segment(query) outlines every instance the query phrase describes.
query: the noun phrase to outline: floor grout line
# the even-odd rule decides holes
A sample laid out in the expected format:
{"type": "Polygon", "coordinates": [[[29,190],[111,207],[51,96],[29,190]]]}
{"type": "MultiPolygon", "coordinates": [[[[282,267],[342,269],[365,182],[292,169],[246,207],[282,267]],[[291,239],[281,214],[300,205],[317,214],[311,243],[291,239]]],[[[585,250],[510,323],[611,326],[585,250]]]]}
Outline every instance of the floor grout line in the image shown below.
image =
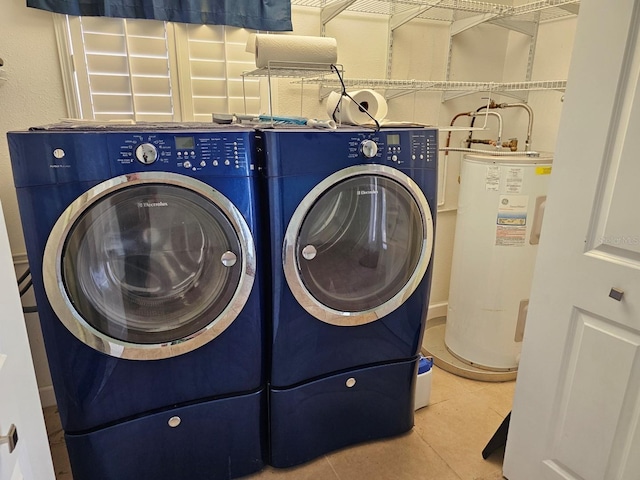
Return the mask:
{"type": "MultiPolygon", "coordinates": [[[[455,469],[438,451],[435,447],[428,442],[422,435],[419,430],[414,428],[414,430],[417,434],[421,441],[425,443],[442,461],[454,474],[459,480],[463,480],[462,478],[455,469]]],[[[441,403],[443,402],[438,402],[441,403]]]]}
{"type": "Polygon", "coordinates": [[[324,457],[329,464],[329,465],[331,468],[337,479],[338,480],[342,480],[341,476],[339,474],[336,470],[334,466],[330,460],[328,455],[325,455],[324,457]]]}

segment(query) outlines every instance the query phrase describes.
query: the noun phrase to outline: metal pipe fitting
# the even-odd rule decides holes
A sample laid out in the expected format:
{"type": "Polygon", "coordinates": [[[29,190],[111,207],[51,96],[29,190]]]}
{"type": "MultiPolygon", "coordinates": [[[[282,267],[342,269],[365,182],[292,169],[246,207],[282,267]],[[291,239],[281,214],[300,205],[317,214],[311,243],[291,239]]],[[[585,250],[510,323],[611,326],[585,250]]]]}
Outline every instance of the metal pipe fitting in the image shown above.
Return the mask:
{"type": "Polygon", "coordinates": [[[528,104],[524,103],[501,103],[503,104],[498,104],[498,108],[510,108],[514,107],[523,108],[528,112],[529,118],[528,126],[527,131],[527,136],[525,142],[525,150],[528,151],[531,146],[531,139],[533,124],[534,115],[532,108],[528,104]]]}

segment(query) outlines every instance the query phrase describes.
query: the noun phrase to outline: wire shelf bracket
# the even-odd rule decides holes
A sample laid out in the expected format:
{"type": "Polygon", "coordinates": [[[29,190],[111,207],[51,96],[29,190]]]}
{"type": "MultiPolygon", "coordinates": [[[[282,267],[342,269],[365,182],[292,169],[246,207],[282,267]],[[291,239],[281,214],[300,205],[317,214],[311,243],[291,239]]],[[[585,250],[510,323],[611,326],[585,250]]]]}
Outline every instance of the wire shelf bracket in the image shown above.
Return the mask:
{"type": "Polygon", "coordinates": [[[246,112],[246,101],[245,78],[252,77],[266,77],[268,82],[268,102],[269,110],[268,114],[273,122],[274,114],[272,91],[272,78],[294,78],[299,79],[295,83],[301,84],[301,103],[303,94],[302,90],[304,83],[319,84],[326,80],[325,76],[334,74],[336,69],[343,77],[344,70],[342,64],[309,63],[305,62],[279,62],[269,61],[266,67],[262,67],[255,70],[242,73],[243,98],[245,98],[245,114],[246,112]]]}

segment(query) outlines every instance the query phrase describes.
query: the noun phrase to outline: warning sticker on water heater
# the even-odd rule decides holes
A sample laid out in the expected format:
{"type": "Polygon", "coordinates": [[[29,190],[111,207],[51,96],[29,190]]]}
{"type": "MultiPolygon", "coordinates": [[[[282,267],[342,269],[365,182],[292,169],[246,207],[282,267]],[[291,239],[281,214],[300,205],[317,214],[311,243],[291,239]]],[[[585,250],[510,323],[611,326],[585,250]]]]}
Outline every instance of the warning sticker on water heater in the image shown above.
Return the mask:
{"type": "Polygon", "coordinates": [[[526,195],[500,195],[498,209],[496,224],[496,246],[524,246],[525,242],[527,227],[527,214],[529,197],[526,195]]]}

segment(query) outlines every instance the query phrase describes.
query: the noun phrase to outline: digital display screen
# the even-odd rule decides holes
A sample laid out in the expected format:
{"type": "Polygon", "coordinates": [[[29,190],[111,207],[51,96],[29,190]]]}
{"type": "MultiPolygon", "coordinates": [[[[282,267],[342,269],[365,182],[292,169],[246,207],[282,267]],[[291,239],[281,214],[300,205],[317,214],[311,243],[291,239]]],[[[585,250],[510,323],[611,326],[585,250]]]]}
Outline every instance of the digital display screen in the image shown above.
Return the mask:
{"type": "Polygon", "coordinates": [[[179,149],[192,149],[196,146],[195,145],[194,137],[176,136],[175,139],[176,148],[179,149]]]}
{"type": "Polygon", "coordinates": [[[387,137],[387,144],[390,145],[399,145],[400,143],[400,135],[398,134],[388,134],[387,137]]]}

